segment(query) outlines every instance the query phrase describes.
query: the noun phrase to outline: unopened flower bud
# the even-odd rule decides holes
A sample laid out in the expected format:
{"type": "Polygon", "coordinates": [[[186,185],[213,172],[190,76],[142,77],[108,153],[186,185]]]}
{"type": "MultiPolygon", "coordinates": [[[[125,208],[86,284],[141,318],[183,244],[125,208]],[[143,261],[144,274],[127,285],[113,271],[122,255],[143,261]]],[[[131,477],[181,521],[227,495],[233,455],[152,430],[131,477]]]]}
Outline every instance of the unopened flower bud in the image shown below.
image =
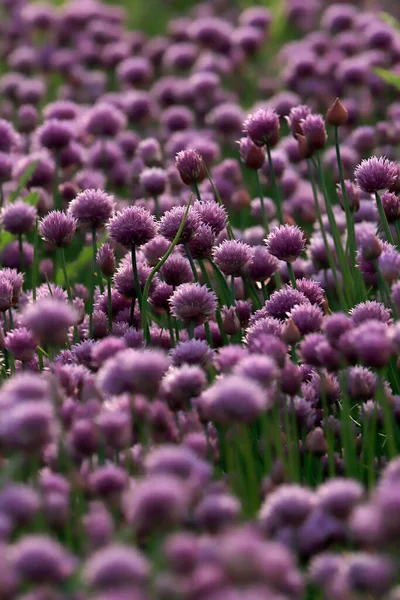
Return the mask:
{"type": "Polygon", "coordinates": [[[330,125],[337,127],[343,125],[347,122],[348,118],[348,112],[340,101],[338,97],[334,102],[328,110],[326,114],[326,122],[330,125]]]}

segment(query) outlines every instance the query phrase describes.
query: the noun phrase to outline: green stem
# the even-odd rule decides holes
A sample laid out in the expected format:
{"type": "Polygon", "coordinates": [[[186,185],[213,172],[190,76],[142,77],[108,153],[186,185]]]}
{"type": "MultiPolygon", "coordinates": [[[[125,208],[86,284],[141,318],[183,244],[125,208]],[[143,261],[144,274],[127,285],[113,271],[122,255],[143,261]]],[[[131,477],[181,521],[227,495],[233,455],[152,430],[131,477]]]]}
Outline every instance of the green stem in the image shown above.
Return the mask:
{"type": "MultiPolygon", "coordinates": [[[[148,297],[151,283],[157,273],[171,254],[180,239],[187,217],[191,204],[192,197],[190,198],[180,226],[175,237],[167,251],[150,273],[146,282],[143,293],[141,310],[142,326],[146,338],[149,344],[150,342],[150,337],[148,329],[147,311],[148,297]]],[[[177,334],[176,341],[179,342],[179,328],[177,334]]]]}
{"type": "Polygon", "coordinates": [[[194,331],[195,325],[194,321],[191,321],[189,325],[188,330],[189,339],[193,339],[194,337],[194,331]]]}
{"type": "MultiPolygon", "coordinates": [[[[224,329],[223,324],[221,312],[219,304],[216,311],[216,318],[219,329],[222,339],[224,345],[228,345],[229,341],[224,329]]],[[[203,278],[209,290],[213,291],[212,283],[204,263],[202,260],[198,260],[203,277],[203,278]]],[[[207,329],[206,334],[207,336],[207,329]]]]}
{"type": "Polygon", "coordinates": [[[185,253],[187,257],[190,264],[190,265],[194,279],[195,282],[198,282],[198,276],[197,272],[196,267],[187,244],[185,242],[184,247],[185,253]]]}
{"type": "Polygon", "coordinates": [[[345,292],[349,305],[353,304],[352,300],[354,293],[353,281],[346,256],[343,247],[339,232],[326,186],[320,155],[317,153],[317,161],[316,159],[317,168],[321,189],[324,197],[328,220],[330,229],[334,243],[336,252],[339,262],[344,282],[345,292]]]}
{"type": "Polygon", "coordinates": [[[170,313],[167,313],[167,319],[169,334],[170,335],[171,347],[174,348],[175,346],[175,340],[173,328],[172,321],[170,313]]]}
{"type": "Polygon", "coordinates": [[[111,279],[109,276],[107,279],[107,293],[108,313],[108,324],[109,332],[111,332],[112,328],[113,321],[112,306],[112,296],[111,279]]]}
{"type": "Polygon", "coordinates": [[[392,234],[391,233],[390,227],[385,214],[380,196],[376,191],[375,196],[377,205],[380,218],[381,226],[382,226],[386,236],[387,240],[390,244],[395,245],[392,234]]]}
{"type": "Polygon", "coordinates": [[[143,302],[142,301],[142,292],[140,284],[140,282],[138,274],[136,254],[136,248],[134,245],[131,250],[132,266],[133,275],[135,288],[138,301],[140,310],[141,310],[143,302]]]}
{"type": "Polygon", "coordinates": [[[274,194],[274,199],[276,203],[277,213],[278,219],[281,225],[284,223],[282,205],[283,204],[281,191],[278,185],[272,160],[270,147],[267,144],[267,153],[269,168],[269,173],[271,181],[274,194]]]}
{"type": "Polygon", "coordinates": [[[157,222],[160,218],[160,214],[159,201],[158,196],[156,196],[154,197],[155,209],[155,215],[157,222]]]}
{"type": "Polygon", "coordinates": [[[62,210],[61,201],[61,196],[59,190],[59,156],[56,151],[54,158],[55,168],[54,172],[53,185],[53,196],[54,208],[57,210],[62,210]]]}
{"type": "Polygon", "coordinates": [[[38,227],[38,219],[36,219],[34,233],[34,254],[32,272],[32,296],[34,303],[36,300],[36,289],[37,283],[38,261],[38,246],[39,242],[38,227]]]}
{"type": "MultiPolygon", "coordinates": [[[[204,167],[209,181],[212,187],[215,197],[220,205],[225,208],[219,193],[216,187],[213,182],[209,171],[207,167],[204,162],[204,167]]],[[[228,239],[236,239],[229,221],[228,220],[226,228],[228,233],[228,239]]],[[[198,200],[201,201],[201,197],[198,186],[197,181],[193,187],[196,194],[198,200]]]]}
{"type": "MultiPolygon", "coordinates": [[[[67,269],[65,256],[65,252],[64,248],[60,248],[61,259],[62,269],[63,270],[64,280],[66,287],[68,299],[72,306],[73,299],[67,269]]],[[[74,328],[74,343],[79,343],[79,334],[77,325],[75,323],[74,328]]]]}
{"type": "Polygon", "coordinates": [[[23,247],[23,243],[22,234],[19,234],[18,237],[19,252],[20,258],[20,269],[23,274],[25,271],[25,264],[23,247]]]}
{"type": "Polygon", "coordinates": [[[263,192],[258,170],[255,170],[256,181],[257,185],[258,193],[260,200],[261,206],[262,218],[263,226],[267,236],[269,235],[270,231],[268,220],[265,209],[265,205],[263,192]]]}
{"type": "Polygon", "coordinates": [[[94,264],[98,274],[100,292],[103,294],[105,290],[104,284],[101,272],[97,265],[97,237],[96,232],[93,228],[92,233],[92,245],[94,257],[94,264]]]}
{"type": "Polygon", "coordinates": [[[397,246],[400,247],[400,219],[398,219],[395,221],[395,225],[397,240],[397,246]]]}
{"type": "Polygon", "coordinates": [[[310,160],[307,160],[309,180],[310,180],[312,188],[317,217],[327,256],[329,265],[331,269],[337,293],[342,309],[346,311],[348,310],[348,304],[343,292],[343,288],[339,280],[336,267],[335,261],[330,247],[328,241],[325,228],[323,223],[321,211],[319,203],[317,190],[315,181],[311,166],[310,160]]]}
{"type": "Polygon", "coordinates": [[[359,275],[359,270],[355,271],[356,242],[354,224],[349,201],[346,189],[344,175],[343,166],[341,158],[338,130],[337,125],[334,128],[336,155],[339,172],[340,182],[346,218],[347,231],[349,246],[350,266],[351,270],[359,275]]]}
{"type": "Polygon", "coordinates": [[[287,265],[289,277],[292,285],[294,289],[298,289],[297,288],[296,280],[292,264],[288,262],[287,265]]]}

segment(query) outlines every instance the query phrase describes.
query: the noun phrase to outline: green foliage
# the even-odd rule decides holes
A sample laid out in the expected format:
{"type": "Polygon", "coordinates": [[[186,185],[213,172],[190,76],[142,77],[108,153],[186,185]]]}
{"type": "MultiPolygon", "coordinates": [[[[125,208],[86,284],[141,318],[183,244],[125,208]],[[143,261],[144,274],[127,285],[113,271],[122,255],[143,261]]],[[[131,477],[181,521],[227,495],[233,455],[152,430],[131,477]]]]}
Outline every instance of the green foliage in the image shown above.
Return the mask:
{"type": "Polygon", "coordinates": [[[400,75],[398,75],[389,70],[381,68],[376,68],[375,73],[384,81],[388,84],[394,87],[398,90],[400,90],[400,75]]]}
{"type": "Polygon", "coordinates": [[[9,202],[14,202],[20,195],[22,190],[23,190],[35,171],[39,162],[36,160],[31,163],[24,172],[21,177],[18,183],[17,187],[10,195],[9,202]]]}

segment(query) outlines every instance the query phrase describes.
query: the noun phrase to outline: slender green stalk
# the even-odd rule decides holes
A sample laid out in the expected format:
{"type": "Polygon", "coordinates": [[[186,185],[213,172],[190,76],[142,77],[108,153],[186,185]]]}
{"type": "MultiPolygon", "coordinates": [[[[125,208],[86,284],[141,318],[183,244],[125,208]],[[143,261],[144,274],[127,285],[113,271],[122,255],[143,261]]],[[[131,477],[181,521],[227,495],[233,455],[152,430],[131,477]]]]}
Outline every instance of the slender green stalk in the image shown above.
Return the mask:
{"type": "Polygon", "coordinates": [[[133,298],[131,300],[130,314],[130,318],[129,323],[131,327],[133,326],[134,322],[134,316],[135,300],[137,299],[133,298]]]}
{"type": "Polygon", "coordinates": [[[350,269],[359,274],[358,270],[354,271],[355,269],[356,243],[354,224],[349,201],[346,189],[344,175],[343,166],[341,158],[338,130],[337,126],[334,127],[335,144],[337,161],[339,172],[340,182],[344,206],[345,210],[348,240],[349,245],[350,269]]]}
{"type": "Polygon", "coordinates": [[[267,153],[269,168],[269,172],[273,190],[275,203],[276,201],[277,214],[280,224],[284,224],[283,213],[282,205],[283,203],[282,196],[280,188],[278,185],[273,164],[271,154],[271,150],[269,146],[267,146],[267,153]]]}
{"type": "Polygon", "coordinates": [[[132,266],[133,275],[135,288],[140,310],[142,309],[142,292],[140,284],[140,282],[138,274],[136,254],[136,248],[134,245],[131,250],[132,266]]]}
{"type": "Polygon", "coordinates": [[[395,222],[396,235],[397,239],[397,245],[399,249],[400,247],[400,219],[397,219],[395,222]]]}
{"type": "Polygon", "coordinates": [[[187,257],[190,264],[190,265],[194,279],[195,282],[198,282],[198,276],[197,272],[196,267],[187,244],[185,242],[184,247],[185,253],[187,257]]]}
{"type": "MultiPolygon", "coordinates": [[[[179,241],[185,224],[190,207],[192,198],[190,198],[185,212],[180,226],[175,237],[167,251],[150,273],[145,285],[142,298],[141,312],[142,326],[147,342],[150,343],[150,337],[148,329],[147,311],[148,297],[151,283],[157,273],[166,261],[179,241]]],[[[176,332],[176,341],[179,342],[179,327],[176,332]]]]}
{"type": "MultiPolygon", "coordinates": [[[[225,208],[225,206],[216,187],[213,182],[209,171],[206,165],[204,163],[205,172],[206,170],[207,177],[211,185],[216,199],[219,204],[225,208]]],[[[229,222],[229,220],[226,227],[229,239],[235,239],[235,235],[229,222]]],[[[196,194],[198,200],[201,201],[201,197],[197,183],[195,183],[193,187],[196,194]]]]}
{"type": "Polygon", "coordinates": [[[105,290],[104,284],[101,272],[98,268],[97,263],[97,237],[96,232],[93,228],[92,233],[92,245],[94,257],[94,262],[96,270],[98,274],[99,285],[101,294],[103,294],[105,290]]]}
{"type": "Polygon", "coordinates": [[[175,339],[174,334],[172,321],[170,313],[167,313],[167,319],[169,334],[170,335],[171,347],[174,348],[175,346],[175,339]]]}
{"type": "Polygon", "coordinates": [[[211,331],[210,327],[209,322],[205,322],[204,325],[206,340],[211,349],[212,347],[213,349],[213,343],[211,331]]]}
{"type": "Polygon", "coordinates": [[[351,306],[353,304],[354,290],[353,281],[340,236],[340,233],[337,226],[333,211],[329,196],[327,192],[325,181],[320,155],[317,153],[316,163],[322,194],[323,192],[328,219],[330,229],[334,243],[336,252],[339,262],[344,282],[345,292],[348,302],[351,306]]]}
{"type": "Polygon", "coordinates": [[[261,206],[262,218],[263,226],[267,236],[269,235],[270,231],[269,224],[265,209],[265,205],[263,192],[258,170],[255,170],[256,181],[258,190],[258,194],[260,199],[261,206]]]}
{"type": "Polygon", "coordinates": [[[53,183],[53,194],[54,208],[57,210],[62,210],[61,195],[59,190],[60,174],[59,155],[57,151],[54,156],[54,163],[55,165],[53,183]]]}
{"type": "Polygon", "coordinates": [[[36,300],[37,275],[38,271],[38,246],[39,242],[38,227],[38,219],[36,219],[34,233],[34,254],[32,270],[32,296],[34,303],[36,300]]]}
{"type": "Polygon", "coordinates": [[[195,325],[194,321],[191,321],[189,325],[188,330],[189,339],[193,339],[194,337],[194,331],[195,325]]]}
{"type": "Polygon", "coordinates": [[[156,196],[154,197],[155,209],[155,216],[157,221],[160,220],[160,213],[159,200],[158,196],[156,196]]]}
{"type": "Polygon", "coordinates": [[[289,277],[292,285],[294,289],[298,289],[297,288],[296,280],[292,264],[288,262],[287,265],[289,277]]]}
{"type": "MultiPolygon", "coordinates": [[[[61,260],[63,274],[69,302],[72,304],[73,300],[70,283],[68,275],[65,256],[65,252],[64,248],[60,248],[61,260]]],[[[77,325],[75,323],[74,328],[74,343],[79,343],[79,334],[77,325]]]]}
{"type": "Polygon", "coordinates": [[[393,413],[389,405],[385,390],[384,384],[385,378],[380,376],[379,379],[379,383],[377,391],[377,398],[383,410],[383,420],[386,439],[388,450],[389,460],[395,457],[397,453],[394,430],[393,413]]]}
{"type": "Polygon", "coordinates": [[[229,286],[223,274],[213,260],[209,257],[209,261],[212,267],[218,284],[220,289],[220,293],[223,299],[223,304],[226,304],[227,306],[231,306],[231,291],[229,286]]]}
{"type": "MultiPolygon", "coordinates": [[[[224,329],[223,324],[221,312],[219,304],[216,310],[216,318],[219,329],[222,339],[224,345],[228,345],[229,341],[224,329]]],[[[204,263],[202,260],[198,260],[203,277],[205,283],[210,291],[213,291],[212,283],[204,263]]],[[[207,330],[206,333],[207,336],[207,330]]]]}
{"type": "Polygon", "coordinates": [[[19,252],[20,258],[20,269],[22,273],[25,273],[25,263],[23,245],[23,241],[22,234],[19,234],[18,237],[19,252]]]}
{"type": "Polygon", "coordinates": [[[322,217],[315,180],[313,174],[310,160],[307,160],[309,180],[310,180],[312,188],[317,217],[327,256],[329,265],[331,269],[334,280],[336,290],[342,309],[346,311],[348,310],[349,306],[344,295],[343,289],[338,277],[335,261],[330,247],[328,241],[322,217]]]}
{"type": "Polygon", "coordinates": [[[112,329],[113,318],[112,309],[112,296],[111,279],[109,276],[107,279],[107,295],[108,315],[108,327],[110,333],[112,329]]]}
{"type": "Polygon", "coordinates": [[[390,244],[395,245],[393,237],[390,228],[389,224],[387,220],[379,193],[376,192],[375,195],[377,205],[380,218],[381,225],[385,233],[387,240],[390,244]]]}
{"type": "MultiPolygon", "coordinates": [[[[95,281],[95,275],[96,255],[93,253],[91,264],[90,283],[90,288],[89,311],[89,333],[91,339],[93,336],[93,317],[94,303],[95,281]]],[[[94,245],[93,240],[95,236],[95,231],[93,227],[92,234],[92,247],[94,252],[94,245]]]]}

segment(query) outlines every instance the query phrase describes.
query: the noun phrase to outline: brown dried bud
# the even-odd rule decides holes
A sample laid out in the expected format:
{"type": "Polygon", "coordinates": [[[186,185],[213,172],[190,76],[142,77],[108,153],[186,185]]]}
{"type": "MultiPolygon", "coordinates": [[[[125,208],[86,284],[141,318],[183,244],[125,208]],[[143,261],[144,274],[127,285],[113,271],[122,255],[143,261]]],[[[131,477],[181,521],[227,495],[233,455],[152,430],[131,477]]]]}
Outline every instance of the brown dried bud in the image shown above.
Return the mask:
{"type": "Polygon", "coordinates": [[[293,345],[297,343],[300,338],[300,334],[299,330],[292,319],[289,319],[285,325],[282,331],[281,338],[285,343],[289,345],[293,345]]]}
{"type": "Polygon", "coordinates": [[[338,97],[334,102],[328,110],[326,114],[326,122],[330,125],[337,127],[343,125],[347,122],[348,118],[348,112],[340,101],[338,97]]]}

